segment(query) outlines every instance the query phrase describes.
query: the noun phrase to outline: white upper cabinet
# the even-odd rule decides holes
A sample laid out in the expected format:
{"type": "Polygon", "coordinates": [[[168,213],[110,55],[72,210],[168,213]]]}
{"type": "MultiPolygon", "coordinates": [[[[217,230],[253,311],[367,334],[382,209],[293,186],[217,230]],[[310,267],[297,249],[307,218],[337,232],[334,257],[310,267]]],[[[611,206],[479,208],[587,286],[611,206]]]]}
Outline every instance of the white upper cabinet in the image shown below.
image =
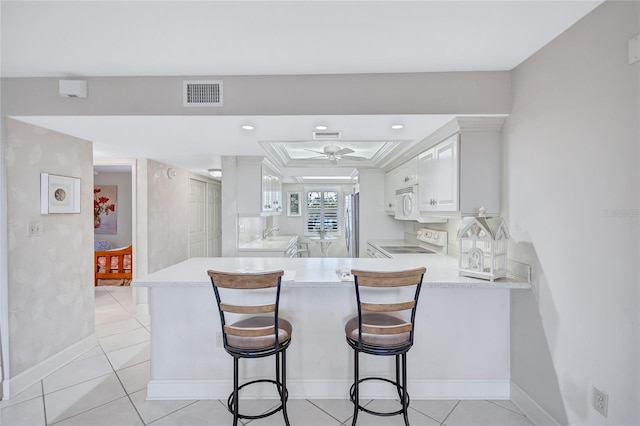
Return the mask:
{"type": "Polygon", "coordinates": [[[410,187],[418,183],[418,157],[414,157],[406,162],[385,174],[385,196],[384,200],[386,212],[391,215],[395,214],[396,196],[396,191],[400,189],[410,187]]]}
{"type": "Polygon", "coordinates": [[[459,202],[458,191],[459,160],[458,156],[459,144],[459,135],[456,134],[426,151],[418,156],[419,172],[419,208],[421,212],[431,212],[435,211],[450,212],[458,211],[459,202]]]}
{"type": "Polygon", "coordinates": [[[397,168],[398,172],[397,177],[397,189],[405,188],[413,185],[418,183],[418,158],[414,157],[401,165],[397,168]]]}
{"type": "Polygon", "coordinates": [[[458,118],[442,129],[437,136],[442,141],[418,155],[419,169],[419,204],[421,216],[448,216],[455,217],[477,215],[479,207],[485,207],[487,216],[500,214],[500,172],[501,162],[500,147],[501,129],[504,118],[489,117],[477,117],[473,118],[458,118]]]}
{"type": "Polygon", "coordinates": [[[385,180],[384,182],[385,188],[384,207],[386,212],[391,215],[395,214],[396,192],[396,186],[395,184],[397,180],[398,170],[397,168],[385,173],[385,180]]]}
{"type": "Polygon", "coordinates": [[[263,157],[248,156],[246,157],[237,157],[237,208],[238,214],[245,215],[261,215],[263,216],[280,214],[282,210],[282,187],[281,178],[263,157]]]}

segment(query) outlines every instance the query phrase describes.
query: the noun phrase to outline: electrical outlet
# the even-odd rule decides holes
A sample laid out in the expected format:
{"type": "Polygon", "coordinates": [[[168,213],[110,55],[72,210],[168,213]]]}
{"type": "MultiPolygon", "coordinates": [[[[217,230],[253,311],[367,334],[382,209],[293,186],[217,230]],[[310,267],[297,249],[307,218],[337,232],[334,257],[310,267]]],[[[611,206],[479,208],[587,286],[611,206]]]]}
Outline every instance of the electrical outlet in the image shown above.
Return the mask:
{"type": "Polygon", "coordinates": [[[600,413],[605,417],[607,417],[608,403],[608,394],[600,390],[594,386],[593,389],[593,407],[600,413]]]}
{"type": "Polygon", "coordinates": [[[31,237],[38,236],[42,235],[42,223],[38,221],[34,222],[29,222],[28,225],[28,236],[31,237]]]}
{"type": "Polygon", "coordinates": [[[219,348],[223,347],[223,343],[222,334],[221,332],[217,332],[216,335],[216,347],[220,347],[219,348]]]}

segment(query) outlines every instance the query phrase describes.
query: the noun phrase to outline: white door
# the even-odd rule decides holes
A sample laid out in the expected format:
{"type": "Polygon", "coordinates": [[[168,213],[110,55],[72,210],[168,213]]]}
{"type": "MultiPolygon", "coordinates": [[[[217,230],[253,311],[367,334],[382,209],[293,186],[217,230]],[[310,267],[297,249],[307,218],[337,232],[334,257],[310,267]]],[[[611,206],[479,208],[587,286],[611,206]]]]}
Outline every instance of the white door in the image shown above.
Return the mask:
{"type": "Polygon", "coordinates": [[[205,243],[206,231],[206,183],[199,180],[189,179],[189,257],[203,257],[207,256],[205,243]]]}
{"type": "Polygon", "coordinates": [[[208,202],[207,225],[207,256],[216,257],[221,257],[221,251],[221,185],[219,184],[207,183],[207,198],[208,202]]]}

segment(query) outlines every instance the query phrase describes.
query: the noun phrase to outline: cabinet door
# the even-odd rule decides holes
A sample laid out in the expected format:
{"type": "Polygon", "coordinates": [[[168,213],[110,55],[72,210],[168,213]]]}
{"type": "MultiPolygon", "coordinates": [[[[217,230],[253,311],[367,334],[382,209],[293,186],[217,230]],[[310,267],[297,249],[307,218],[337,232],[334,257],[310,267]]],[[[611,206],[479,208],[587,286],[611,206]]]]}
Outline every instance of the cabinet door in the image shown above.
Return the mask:
{"type": "Polygon", "coordinates": [[[395,200],[396,182],[398,173],[398,169],[393,169],[385,174],[385,187],[384,208],[387,213],[391,214],[395,214],[395,200]]]}
{"type": "Polygon", "coordinates": [[[458,178],[459,174],[458,149],[459,145],[459,139],[458,135],[454,135],[434,147],[434,156],[435,164],[434,171],[436,175],[435,178],[435,210],[440,211],[449,211],[454,212],[459,210],[459,182],[458,178]]]}
{"type": "Polygon", "coordinates": [[[418,157],[415,157],[398,167],[399,171],[398,189],[409,187],[413,185],[418,183],[418,176],[419,162],[418,157]]]}
{"type": "Polygon", "coordinates": [[[435,211],[435,202],[436,193],[435,189],[437,185],[435,181],[437,175],[436,171],[435,148],[431,148],[418,156],[419,192],[419,211],[424,212],[435,211]]]}
{"type": "Polygon", "coordinates": [[[273,206],[274,212],[279,214],[282,210],[282,183],[280,177],[276,176],[273,176],[273,206]]]}

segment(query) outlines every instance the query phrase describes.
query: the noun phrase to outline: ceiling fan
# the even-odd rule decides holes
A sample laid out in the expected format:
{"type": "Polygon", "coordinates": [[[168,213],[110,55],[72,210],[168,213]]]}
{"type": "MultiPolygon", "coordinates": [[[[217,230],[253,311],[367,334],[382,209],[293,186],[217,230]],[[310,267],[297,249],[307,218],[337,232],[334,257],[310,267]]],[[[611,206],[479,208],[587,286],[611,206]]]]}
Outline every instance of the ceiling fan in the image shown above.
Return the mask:
{"type": "Polygon", "coordinates": [[[328,159],[332,165],[337,165],[339,160],[345,159],[346,160],[362,161],[367,159],[365,157],[348,155],[356,151],[349,148],[341,148],[335,144],[331,144],[324,147],[322,152],[310,149],[305,150],[316,153],[322,155],[318,156],[309,158],[310,159],[328,159]]]}

